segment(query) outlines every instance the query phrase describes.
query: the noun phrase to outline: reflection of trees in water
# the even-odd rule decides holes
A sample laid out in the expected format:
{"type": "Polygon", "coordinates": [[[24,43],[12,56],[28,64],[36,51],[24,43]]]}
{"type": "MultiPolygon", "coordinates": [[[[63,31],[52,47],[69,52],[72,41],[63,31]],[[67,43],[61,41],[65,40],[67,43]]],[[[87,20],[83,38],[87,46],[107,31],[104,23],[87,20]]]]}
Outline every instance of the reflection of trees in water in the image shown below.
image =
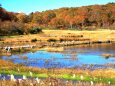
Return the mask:
{"type": "Polygon", "coordinates": [[[69,50],[68,49],[70,50],[75,49],[96,49],[109,50],[115,50],[115,43],[110,43],[112,44],[108,43],[104,43],[100,44],[91,44],[81,45],[69,46],[67,47],[66,45],[65,50],[69,50]]]}
{"type": "Polygon", "coordinates": [[[87,70],[87,69],[91,71],[98,69],[105,69],[110,68],[115,69],[115,64],[113,63],[114,64],[110,63],[112,64],[81,64],[83,65],[76,67],[82,69],[83,70],[87,70]]]}
{"type": "Polygon", "coordinates": [[[42,60],[40,58],[36,58],[32,59],[33,58],[26,60],[23,61],[24,66],[25,65],[30,66],[34,65],[37,66],[39,62],[39,60],[42,60]]]}
{"type": "Polygon", "coordinates": [[[75,51],[67,51],[62,53],[63,59],[67,59],[71,61],[72,60],[73,61],[78,60],[77,56],[77,52],[75,51]]]}
{"type": "Polygon", "coordinates": [[[51,59],[47,59],[49,60],[45,60],[44,63],[44,67],[47,68],[57,68],[61,67],[61,63],[59,62],[57,62],[51,59]]]}
{"type": "Polygon", "coordinates": [[[53,61],[55,60],[49,59],[47,60],[45,60],[44,63],[44,67],[47,68],[47,73],[49,78],[50,76],[50,74],[54,74],[56,68],[60,68],[61,64],[58,62],[53,61]]]}

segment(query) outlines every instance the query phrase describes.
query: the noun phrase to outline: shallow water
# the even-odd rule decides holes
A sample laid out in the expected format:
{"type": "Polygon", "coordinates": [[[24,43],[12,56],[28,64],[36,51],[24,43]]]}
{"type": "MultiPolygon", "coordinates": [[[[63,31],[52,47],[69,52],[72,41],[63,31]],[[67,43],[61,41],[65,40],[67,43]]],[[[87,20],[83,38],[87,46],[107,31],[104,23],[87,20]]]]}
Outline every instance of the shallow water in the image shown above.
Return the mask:
{"type": "Polygon", "coordinates": [[[115,68],[115,57],[112,57],[107,59],[100,55],[105,53],[114,54],[115,54],[115,44],[94,44],[92,45],[82,45],[67,47],[65,47],[63,52],[54,52],[40,51],[32,52],[21,54],[9,56],[2,56],[1,58],[5,60],[9,60],[15,63],[23,64],[27,66],[34,66],[44,68],[42,67],[49,68],[71,68],[76,67],[87,68],[91,69],[92,68],[115,68]]]}

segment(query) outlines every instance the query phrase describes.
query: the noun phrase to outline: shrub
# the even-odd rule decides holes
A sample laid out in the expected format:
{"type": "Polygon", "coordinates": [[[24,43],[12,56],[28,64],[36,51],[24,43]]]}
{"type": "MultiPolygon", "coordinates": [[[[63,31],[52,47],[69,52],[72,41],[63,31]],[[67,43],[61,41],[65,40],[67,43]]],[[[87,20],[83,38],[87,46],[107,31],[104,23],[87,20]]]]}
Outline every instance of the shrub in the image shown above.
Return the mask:
{"type": "Polygon", "coordinates": [[[30,29],[29,33],[34,34],[36,34],[42,32],[42,29],[37,27],[30,29]]]}
{"type": "Polygon", "coordinates": [[[6,22],[2,22],[0,25],[0,34],[1,36],[10,35],[23,35],[25,31],[24,26],[24,24],[16,22],[4,21],[6,22]]]}
{"type": "Polygon", "coordinates": [[[8,35],[23,35],[24,34],[24,30],[19,28],[15,28],[17,29],[13,29],[8,32],[8,35]]]}

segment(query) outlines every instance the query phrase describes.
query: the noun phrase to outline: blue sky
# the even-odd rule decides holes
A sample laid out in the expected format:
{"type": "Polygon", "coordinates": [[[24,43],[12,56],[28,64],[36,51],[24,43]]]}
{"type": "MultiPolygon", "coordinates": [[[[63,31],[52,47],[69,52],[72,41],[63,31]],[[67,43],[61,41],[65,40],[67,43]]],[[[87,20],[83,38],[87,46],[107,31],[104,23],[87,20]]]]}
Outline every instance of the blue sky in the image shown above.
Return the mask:
{"type": "Polygon", "coordinates": [[[105,4],[109,2],[115,2],[114,0],[0,0],[0,4],[2,4],[2,8],[3,6],[6,10],[16,12],[22,12],[27,13],[27,14],[31,12],[40,11],[40,12],[43,11],[47,10],[60,8],[63,7],[77,7],[89,5],[100,4],[105,4]]]}

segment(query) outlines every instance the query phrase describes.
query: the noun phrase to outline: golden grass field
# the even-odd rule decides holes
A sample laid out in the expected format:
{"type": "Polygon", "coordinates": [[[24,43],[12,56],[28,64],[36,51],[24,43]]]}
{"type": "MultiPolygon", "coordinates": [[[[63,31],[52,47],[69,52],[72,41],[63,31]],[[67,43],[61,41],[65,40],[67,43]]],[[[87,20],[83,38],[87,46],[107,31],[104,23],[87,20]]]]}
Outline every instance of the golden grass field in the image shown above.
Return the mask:
{"type": "Polygon", "coordinates": [[[22,35],[18,36],[7,36],[3,37],[3,41],[0,42],[4,42],[6,43],[11,42],[13,42],[11,43],[16,42],[31,42],[32,39],[36,39],[40,41],[45,41],[49,39],[49,38],[53,38],[57,40],[61,39],[60,38],[60,37],[65,36],[65,37],[69,36],[78,35],[83,35],[84,38],[87,38],[91,40],[92,41],[99,41],[97,40],[104,41],[108,40],[113,41],[115,41],[115,30],[104,30],[90,31],[83,31],[69,30],[43,30],[43,33],[37,34],[22,35]]]}

